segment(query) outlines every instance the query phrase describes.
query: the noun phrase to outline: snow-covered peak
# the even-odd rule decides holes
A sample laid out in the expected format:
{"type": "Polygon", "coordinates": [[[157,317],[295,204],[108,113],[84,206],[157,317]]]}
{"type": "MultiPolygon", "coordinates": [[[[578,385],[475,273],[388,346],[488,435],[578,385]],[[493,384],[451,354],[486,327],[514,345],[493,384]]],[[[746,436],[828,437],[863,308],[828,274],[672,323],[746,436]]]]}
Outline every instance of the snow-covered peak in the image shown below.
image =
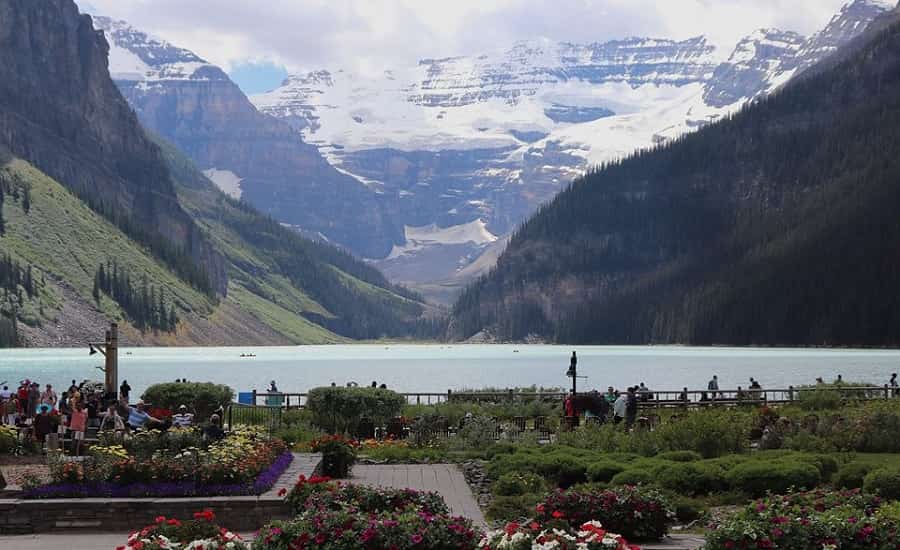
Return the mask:
{"type": "Polygon", "coordinates": [[[214,80],[226,78],[222,71],[189,50],[175,46],[165,40],[155,37],[133,27],[125,21],[117,20],[105,16],[93,15],[92,19],[95,28],[104,32],[110,47],[109,58],[109,68],[111,76],[116,80],[123,81],[194,80],[214,80]]]}
{"type": "Polygon", "coordinates": [[[863,33],[874,19],[897,6],[897,2],[890,0],[854,0],[844,5],[840,11],[833,17],[825,28],[813,35],[800,51],[797,56],[797,72],[805,70],[820,60],[828,56],[840,47],[863,33]]]}
{"type": "Polygon", "coordinates": [[[795,69],[797,52],[805,45],[805,38],[796,33],[769,28],[755,31],[740,41],[727,60],[716,68],[712,78],[706,85],[704,92],[704,100],[707,105],[718,108],[745,102],[769,92],[789,79],[795,69]]]}

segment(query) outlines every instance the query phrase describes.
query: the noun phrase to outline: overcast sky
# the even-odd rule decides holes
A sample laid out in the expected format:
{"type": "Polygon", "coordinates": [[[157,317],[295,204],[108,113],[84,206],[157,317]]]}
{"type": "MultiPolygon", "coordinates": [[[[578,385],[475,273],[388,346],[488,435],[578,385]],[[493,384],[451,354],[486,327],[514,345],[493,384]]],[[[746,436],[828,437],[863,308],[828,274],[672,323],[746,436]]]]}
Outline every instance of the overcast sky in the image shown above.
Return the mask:
{"type": "Polygon", "coordinates": [[[602,41],[629,36],[646,36],[682,39],[702,34],[727,51],[742,37],[760,27],[774,27],[809,34],[822,27],[846,0],[350,0],[80,0],[81,8],[116,17],[188,49],[228,70],[248,92],[269,87],[280,79],[285,69],[294,72],[326,67],[378,73],[386,67],[415,62],[419,58],[471,54],[503,48],[517,40],[539,37],[578,42],[602,41]]]}

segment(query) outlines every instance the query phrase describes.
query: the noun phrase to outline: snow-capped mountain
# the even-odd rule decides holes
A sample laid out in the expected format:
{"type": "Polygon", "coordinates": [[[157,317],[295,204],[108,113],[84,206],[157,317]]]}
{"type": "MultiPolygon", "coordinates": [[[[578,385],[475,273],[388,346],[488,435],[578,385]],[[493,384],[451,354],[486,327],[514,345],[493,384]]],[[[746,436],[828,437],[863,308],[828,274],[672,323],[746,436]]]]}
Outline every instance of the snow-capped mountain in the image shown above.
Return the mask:
{"type": "Polygon", "coordinates": [[[180,149],[223,190],[234,197],[242,197],[277,219],[310,235],[343,244],[360,255],[381,257],[390,253],[394,244],[403,241],[402,224],[396,225],[386,217],[376,195],[358,179],[340,172],[325,160],[315,146],[306,144],[289,124],[259,112],[224,71],[193,53],[151,36],[126,23],[95,15],[94,28],[104,31],[110,47],[109,69],[117,85],[138,115],[142,124],[180,149]]]}
{"type": "Polygon", "coordinates": [[[391,67],[378,76],[362,76],[339,70],[322,70],[290,76],[278,89],[250,98],[260,110],[289,122],[309,143],[316,144],[337,168],[358,177],[383,197],[387,215],[404,228],[403,237],[378,264],[391,277],[433,293],[435,285],[451,289],[491,264],[477,259],[486,251],[494,254],[509,233],[535,209],[589,167],[677,137],[738,110],[748,102],[773,91],[865,30],[872,20],[894,6],[884,0],[856,0],[847,4],[825,28],[808,39],[792,32],[765,28],[746,36],[731,52],[717,51],[703,36],[681,41],[637,37],[584,45],[536,39],[481,56],[427,59],[401,67],[391,67]],[[464,244],[449,235],[475,235],[464,244]],[[429,239],[419,239],[424,227],[429,239]]]}

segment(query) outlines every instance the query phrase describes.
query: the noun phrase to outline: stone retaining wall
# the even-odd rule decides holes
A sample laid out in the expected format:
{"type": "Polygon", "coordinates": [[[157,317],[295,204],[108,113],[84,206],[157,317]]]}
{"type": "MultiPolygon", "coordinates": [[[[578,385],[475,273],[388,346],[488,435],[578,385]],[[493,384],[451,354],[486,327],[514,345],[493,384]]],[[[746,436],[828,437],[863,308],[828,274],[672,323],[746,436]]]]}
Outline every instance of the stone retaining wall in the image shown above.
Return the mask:
{"type": "Polygon", "coordinates": [[[217,523],[233,531],[240,532],[255,531],[273,519],[287,519],[290,515],[289,506],[280,498],[247,496],[243,497],[167,498],[106,499],[98,498],[32,500],[16,499],[0,499],[0,534],[42,533],[63,530],[69,532],[80,530],[96,532],[106,531],[129,532],[153,523],[157,515],[189,520],[194,513],[208,508],[215,513],[217,523]]]}

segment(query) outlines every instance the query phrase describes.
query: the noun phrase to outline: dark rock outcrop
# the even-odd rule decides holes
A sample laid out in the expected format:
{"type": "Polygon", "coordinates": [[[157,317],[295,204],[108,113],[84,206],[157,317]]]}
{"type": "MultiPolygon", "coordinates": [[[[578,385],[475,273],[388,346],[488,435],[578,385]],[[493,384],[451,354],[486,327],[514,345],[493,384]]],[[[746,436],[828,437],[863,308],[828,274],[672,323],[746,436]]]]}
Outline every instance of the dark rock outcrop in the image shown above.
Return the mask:
{"type": "Polygon", "coordinates": [[[179,205],[169,173],[158,149],[145,135],[135,115],[109,76],[107,65],[108,45],[102,34],[94,30],[90,16],[80,15],[73,0],[0,0],[0,145],[65,185],[86,202],[163,256],[185,253],[207,274],[214,289],[224,294],[227,284],[222,260],[205,241],[199,229],[179,205]]]}

